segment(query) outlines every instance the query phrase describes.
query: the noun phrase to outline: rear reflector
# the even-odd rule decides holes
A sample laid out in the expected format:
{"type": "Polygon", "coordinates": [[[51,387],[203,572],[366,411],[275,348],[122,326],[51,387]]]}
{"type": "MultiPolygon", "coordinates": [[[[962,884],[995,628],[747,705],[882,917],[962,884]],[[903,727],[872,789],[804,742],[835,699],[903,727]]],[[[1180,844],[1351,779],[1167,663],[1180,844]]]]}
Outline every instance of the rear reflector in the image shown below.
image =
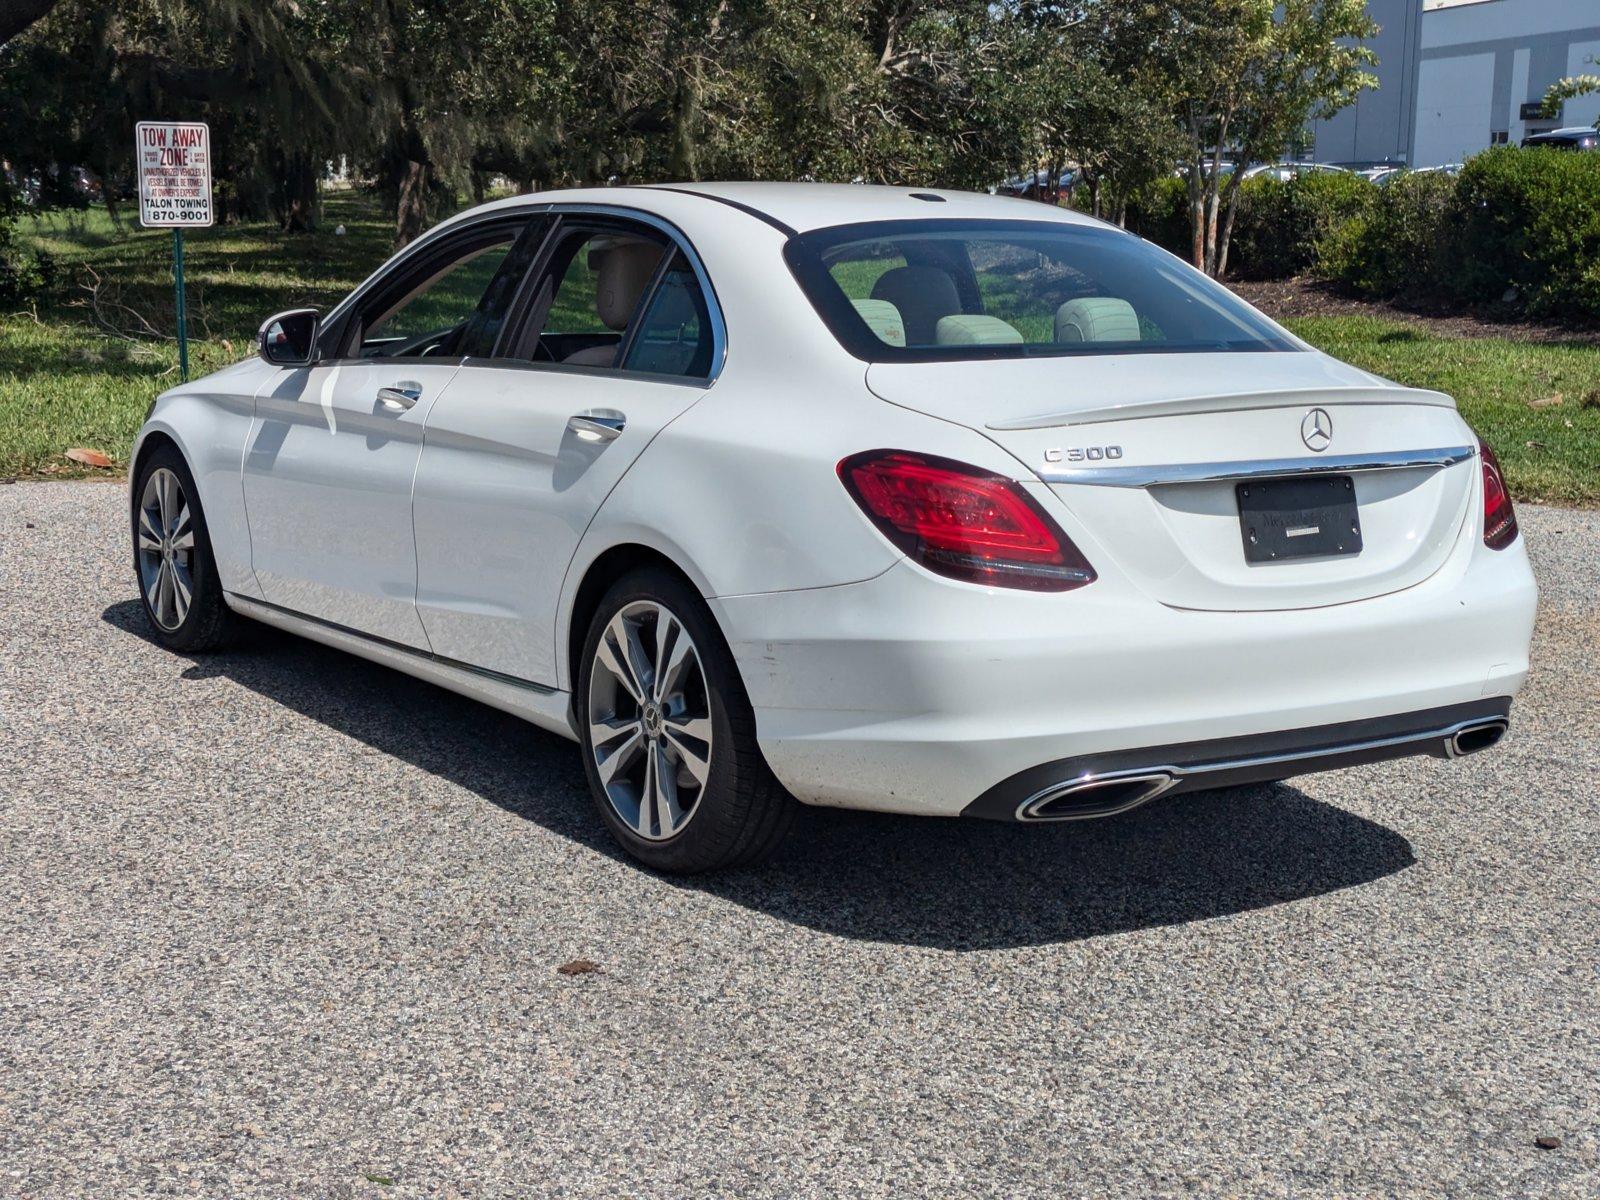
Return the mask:
{"type": "Polygon", "coordinates": [[[1020,485],[1006,478],[957,461],[900,451],[878,450],[851,456],[839,462],[838,473],[847,490],[881,532],[913,560],[938,574],[975,583],[1043,591],[1066,591],[1095,580],[1097,574],[1066,535],[1020,485]]]}
{"type": "Polygon", "coordinates": [[[1483,439],[1478,437],[1483,485],[1484,513],[1484,544],[1494,550],[1504,549],[1515,541],[1519,531],[1512,502],[1505,484],[1501,468],[1493,451],[1483,439]]]}

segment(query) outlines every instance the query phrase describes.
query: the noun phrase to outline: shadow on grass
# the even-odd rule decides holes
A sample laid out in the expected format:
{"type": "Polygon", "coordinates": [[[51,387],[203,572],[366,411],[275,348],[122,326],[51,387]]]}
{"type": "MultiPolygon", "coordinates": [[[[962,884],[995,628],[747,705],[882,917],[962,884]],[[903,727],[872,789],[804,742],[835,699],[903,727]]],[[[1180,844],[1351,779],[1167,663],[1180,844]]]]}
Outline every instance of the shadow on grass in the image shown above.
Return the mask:
{"type": "MultiPolygon", "coordinates": [[[[1413,865],[1412,849],[1404,836],[1280,785],[1186,796],[1108,821],[1036,827],[805,809],[779,856],[760,868],[717,876],[669,881],[816,931],[856,939],[955,951],[1052,944],[1218,917],[1320,895],[1382,878],[1413,865]]],[[[484,800],[609,857],[622,858],[592,809],[576,746],[507,715],[377,665],[264,627],[256,627],[237,651],[196,659],[184,678],[224,677],[296,712],[472,792],[484,800]]],[[[102,618],[117,629],[150,639],[141,606],[132,599],[106,608],[102,618]]]]}

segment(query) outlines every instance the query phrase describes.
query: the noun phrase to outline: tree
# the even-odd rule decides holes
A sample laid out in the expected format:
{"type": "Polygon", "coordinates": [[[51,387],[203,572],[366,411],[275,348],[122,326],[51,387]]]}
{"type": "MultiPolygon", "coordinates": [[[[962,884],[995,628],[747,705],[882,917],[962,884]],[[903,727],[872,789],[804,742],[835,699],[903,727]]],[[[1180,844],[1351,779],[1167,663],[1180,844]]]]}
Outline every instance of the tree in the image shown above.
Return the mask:
{"type": "Polygon", "coordinates": [[[53,13],[5,48],[5,69],[0,75],[0,120],[8,129],[7,156],[16,170],[46,172],[55,165],[89,165],[106,181],[103,199],[115,219],[118,184],[132,178],[133,123],[142,116],[198,116],[212,124],[214,166],[224,213],[237,217],[274,213],[288,230],[310,227],[320,163],[346,124],[350,98],[346,81],[360,76],[359,66],[333,71],[329,59],[310,52],[303,7],[294,0],[64,0],[53,13]]]}
{"type": "Polygon", "coordinates": [[[1185,142],[1193,264],[1215,276],[1225,271],[1244,165],[1281,155],[1310,119],[1326,117],[1351,103],[1360,90],[1377,82],[1364,68],[1376,60],[1362,42],[1377,32],[1361,0],[1150,0],[1129,6],[1121,33],[1159,60],[1157,76],[1185,142]],[[1225,169],[1225,156],[1231,153],[1237,169],[1225,169]]]}
{"type": "MultiPolygon", "coordinates": [[[[1549,88],[1541,103],[1540,114],[1544,118],[1553,120],[1559,118],[1563,103],[1567,100],[1587,95],[1600,93],[1600,75],[1589,74],[1570,77],[1558,81],[1549,88]]],[[[1596,127],[1600,129],[1600,119],[1596,119],[1596,127]]]]}
{"type": "Polygon", "coordinates": [[[0,46],[5,44],[43,18],[58,4],[61,0],[0,0],[0,46]]]}

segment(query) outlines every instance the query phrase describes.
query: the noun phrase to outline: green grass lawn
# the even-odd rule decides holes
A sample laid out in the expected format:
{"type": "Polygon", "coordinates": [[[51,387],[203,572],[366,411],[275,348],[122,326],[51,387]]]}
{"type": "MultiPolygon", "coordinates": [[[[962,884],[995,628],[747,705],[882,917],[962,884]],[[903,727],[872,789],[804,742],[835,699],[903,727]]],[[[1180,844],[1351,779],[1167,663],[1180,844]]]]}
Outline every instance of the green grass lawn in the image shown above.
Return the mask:
{"type": "Polygon", "coordinates": [[[1494,447],[1516,497],[1560,503],[1600,504],[1600,347],[1592,343],[1532,343],[1499,338],[1440,337],[1402,321],[1360,316],[1330,316],[1287,320],[1285,324],[1301,337],[1338,358],[1405,385],[1438,390],[1454,397],[1464,418],[1494,447]],[[1560,404],[1533,405],[1560,396],[1560,404]]]}
{"type": "MultiPolygon", "coordinates": [[[[21,227],[34,244],[50,251],[78,281],[52,308],[0,315],[0,477],[78,475],[89,473],[64,458],[66,449],[81,446],[105,450],[121,468],[131,440],[152,399],[178,378],[170,272],[171,236],[165,232],[113,227],[102,211],[51,215],[21,227]],[[98,301],[81,286],[99,280],[98,301]]],[[[1373,317],[1332,316],[1287,321],[1299,335],[1342,359],[1408,385],[1438,389],[1456,396],[1464,416],[1495,446],[1517,496],[1565,503],[1600,504],[1600,347],[1437,336],[1409,323],[1373,317]],[[1530,403],[1557,395],[1562,403],[1534,408],[1530,403]]],[[[284,235],[266,224],[220,227],[186,234],[192,373],[199,375],[253,352],[253,336],[263,316],[303,304],[327,309],[383,261],[390,249],[391,226],[370,200],[353,192],[330,195],[323,222],[315,235],[284,235]]]]}

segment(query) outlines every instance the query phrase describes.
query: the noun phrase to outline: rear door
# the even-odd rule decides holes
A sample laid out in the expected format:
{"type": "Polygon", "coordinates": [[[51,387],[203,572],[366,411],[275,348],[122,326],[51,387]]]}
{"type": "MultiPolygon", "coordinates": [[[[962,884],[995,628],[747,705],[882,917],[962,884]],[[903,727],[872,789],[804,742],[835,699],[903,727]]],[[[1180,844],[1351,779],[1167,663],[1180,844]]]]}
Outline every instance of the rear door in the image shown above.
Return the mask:
{"type": "Polygon", "coordinates": [[[723,345],[721,320],[699,261],[676,233],[643,218],[570,210],[561,214],[518,301],[518,320],[482,357],[472,357],[429,413],[414,495],[418,609],[434,653],[527,682],[554,687],[556,608],[565,574],[581,537],[610,491],[658,432],[699,399],[714,380],[723,345]]]}
{"type": "Polygon", "coordinates": [[[427,413],[459,370],[461,340],[488,316],[479,305],[529,218],[525,215],[466,228],[422,246],[363,289],[346,320],[329,330],[325,361],[309,369],[286,370],[259,393],[242,473],[254,568],[264,598],[271,604],[404,645],[427,649],[426,637],[415,608],[416,555],[412,528],[411,495],[427,413]]]}

